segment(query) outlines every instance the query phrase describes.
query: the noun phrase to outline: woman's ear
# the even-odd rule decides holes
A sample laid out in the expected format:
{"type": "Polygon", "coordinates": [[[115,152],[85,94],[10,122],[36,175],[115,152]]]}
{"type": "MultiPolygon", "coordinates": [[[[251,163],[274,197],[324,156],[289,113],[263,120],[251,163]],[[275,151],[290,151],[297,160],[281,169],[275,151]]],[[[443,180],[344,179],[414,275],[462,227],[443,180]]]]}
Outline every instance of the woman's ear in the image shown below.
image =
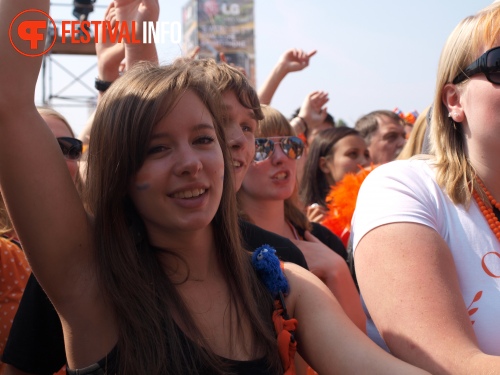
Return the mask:
{"type": "Polygon", "coordinates": [[[326,174],[330,174],[330,171],[327,165],[328,159],[327,157],[320,157],[319,159],[318,166],[323,173],[326,174]]]}
{"type": "Polygon", "coordinates": [[[457,85],[449,83],[444,86],[442,93],[442,102],[447,108],[449,112],[449,116],[453,119],[454,122],[459,123],[464,122],[465,116],[460,100],[461,95],[461,91],[457,85]]]}

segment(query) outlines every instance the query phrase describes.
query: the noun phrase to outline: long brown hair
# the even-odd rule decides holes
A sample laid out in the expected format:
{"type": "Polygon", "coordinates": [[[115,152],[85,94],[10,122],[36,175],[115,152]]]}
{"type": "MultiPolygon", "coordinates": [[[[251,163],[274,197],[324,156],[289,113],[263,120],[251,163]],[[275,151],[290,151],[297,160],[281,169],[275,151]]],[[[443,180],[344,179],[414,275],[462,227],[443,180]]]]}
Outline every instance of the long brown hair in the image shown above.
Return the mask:
{"type": "Polygon", "coordinates": [[[231,156],[224,139],[220,111],[222,107],[220,95],[200,70],[187,62],[173,66],[160,67],[148,64],[139,64],[116,81],[100,102],[96,112],[89,146],[87,192],[89,207],[95,219],[95,243],[100,285],[115,314],[119,330],[118,352],[119,374],[194,374],[208,370],[214,373],[224,373],[223,363],[211,350],[209,344],[196,325],[176,286],[166,275],[157,257],[159,251],[168,253],[168,249],[155,249],[149,244],[143,223],[127,193],[127,188],[131,179],[141,166],[145,158],[153,126],[171,111],[183,93],[189,90],[197,94],[212,115],[224,158],[223,196],[212,224],[217,255],[229,287],[230,299],[230,314],[236,314],[240,328],[242,320],[250,322],[252,337],[237,336],[243,332],[232,332],[232,338],[240,340],[252,340],[254,352],[265,350],[269,365],[279,373],[281,368],[271,318],[273,303],[271,296],[258,279],[251,265],[249,255],[241,246],[233,188],[231,156]],[[178,320],[186,335],[180,332],[174,317],[178,320]]]}

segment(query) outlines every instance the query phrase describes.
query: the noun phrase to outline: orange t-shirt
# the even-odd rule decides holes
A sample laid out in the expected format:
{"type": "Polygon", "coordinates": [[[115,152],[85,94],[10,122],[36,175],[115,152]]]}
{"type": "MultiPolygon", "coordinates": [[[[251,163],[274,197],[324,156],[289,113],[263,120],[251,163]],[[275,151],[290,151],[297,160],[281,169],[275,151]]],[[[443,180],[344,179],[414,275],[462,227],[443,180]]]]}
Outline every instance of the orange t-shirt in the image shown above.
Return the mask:
{"type": "Polygon", "coordinates": [[[0,355],[3,353],[11,327],[14,317],[16,313],[31,271],[28,262],[22,249],[14,243],[6,238],[0,237],[0,355]]]}

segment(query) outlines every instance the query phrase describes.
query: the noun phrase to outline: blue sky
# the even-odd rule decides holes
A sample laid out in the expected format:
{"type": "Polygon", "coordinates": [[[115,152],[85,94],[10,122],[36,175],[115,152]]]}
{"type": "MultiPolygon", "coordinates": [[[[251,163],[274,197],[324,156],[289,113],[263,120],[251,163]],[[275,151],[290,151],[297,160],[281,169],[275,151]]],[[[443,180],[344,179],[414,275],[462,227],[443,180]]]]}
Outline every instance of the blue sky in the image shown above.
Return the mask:
{"type": "MultiPolygon", "coordinates": [[[[262,83],[283,52],[290,48],[298,48],[309,51],[317,48],[318,52],[312,59],[309,67],[302,71],[287,76],[273,98],[272,105],[288,116],[299,106],[306,94],[315,90],[329,91],[328,111],[336,118],[341,118],[352,126],[361,115],[377,109],[391,109],[398,107],[405,112],[416,110],[420,113],[432,100],[437,65],[441,49],[448,35],[461,19],[490,4],[494,0],[421,0],[417,1],[395,0],[367,1],[283,0],[255,0],[255,38],[257,87],[262,83]]],[[[96,57],[76,57],[58,56],[57,61],[79,75],[89,68],[89,73],[82,77],[90,87],[97,73],[92,67],[96,57]]],[[[63,106],[68,101],[54,101],[55,107],[66,116],[78,134],[91,110],[86,105],[79,108],[63,106]]],[[[160,0],[161,12],[160,21],[181,22],[181,10],[186,0],[160,0]]],[[[181,55],[181,46],[167,43],[159,47],[160,62],[167,63],[181,55]]],[[[53,93],[57,92],[71,81],[68,75],[54,65],[53,72],[53,93]]],[[[54,6],[51,11],[52,18],[73,20],[72,7],[54,6]]],[[[76,85],[64,92],[73,95],[90,95],[83,87],[76,85]]],[[[96,21],[102,16],[104,9],[96,8],[89,18],[96,21]]],[[[40,78],[35,99],[39,104],[42,99],[42,87],[40,78]]],[[[97,0],[96,5],[107,6],[110,0],[97,0]]],[[[57,4],[72,4],[72,0],[58,0],[57,4]]]]}

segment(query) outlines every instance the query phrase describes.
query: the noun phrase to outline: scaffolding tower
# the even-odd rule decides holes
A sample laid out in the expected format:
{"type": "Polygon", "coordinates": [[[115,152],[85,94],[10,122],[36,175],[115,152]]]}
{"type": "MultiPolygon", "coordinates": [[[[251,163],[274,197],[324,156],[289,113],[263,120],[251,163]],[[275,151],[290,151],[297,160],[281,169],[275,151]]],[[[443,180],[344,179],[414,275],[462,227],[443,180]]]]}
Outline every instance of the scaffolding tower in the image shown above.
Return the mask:
{"type": "MultiPolygon", "coordinates": [[[[56,31],[50,26],[48,40],[53,41],[53,33],[57,33],[55,44],[44,57],[42,63],[41,75],[42,85],[42,104],[50,106],[85,107],[92,109],[95,107],[97,100],[97,93],[93,85],[97,64],[94,39],[93,36],[89,43],[62,43],[62,39],[57,30],[61,29],[62,20],[54,20],[56,25],[56,31]],[[56,85],[53,83],[65,79],[65,84],[61,85],[56,85]],[[94,76],[89,76],[92,71],[94,76]]],[[[76,7],[76,1],[69,4],[61,3],[51,3],[51,10],[61,7],[76,7]]],[[[92,5],[91,6],[92,11],[94,7],[103,8],[107,6],[92,5]]],[[[70,15],[70,9],[67,14],[70,15]]],[[[74,10],[73,15],[76,15],[74,10]]]]}

